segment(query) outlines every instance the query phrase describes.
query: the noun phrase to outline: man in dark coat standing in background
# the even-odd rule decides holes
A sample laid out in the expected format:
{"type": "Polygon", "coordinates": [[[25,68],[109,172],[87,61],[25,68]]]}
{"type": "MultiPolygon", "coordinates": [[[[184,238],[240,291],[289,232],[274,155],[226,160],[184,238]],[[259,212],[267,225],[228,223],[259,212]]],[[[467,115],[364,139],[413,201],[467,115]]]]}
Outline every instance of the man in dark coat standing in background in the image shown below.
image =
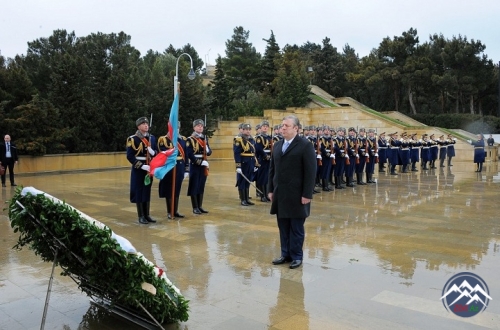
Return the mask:
{"type": "Polygon", "coordinates": [[[6,187],[6,173],[8,169],[9,175],[11,186],[16,186],[14,178],[14,167],[18,162],[18,155],[16,146],[11,142],[11,138],[8,134],[4,136],[4,144],[0,144],[0,159],[1,165],[5,168],[5,172],[1,177],[2,187],[6,187]]]}
{"type": "Polygon", "coordinates": [[[276,214],[280,234],[281,256],[271,262],[276,265],[291,262],[290,268],[293,269],[301,266],[303,258],[303,246],[305,234],[304,226],[305,220],[310,214],[310,205],[315,184],[316,164],[315,150],[312,144],[305,138],[298,136],[299,122],[297,117],[291,115],[284,118],[282,124],[282,131],[283,139],[274,144],[270,165],[268,189],[268,196],[272,203],[270,214],[276,214]]]}

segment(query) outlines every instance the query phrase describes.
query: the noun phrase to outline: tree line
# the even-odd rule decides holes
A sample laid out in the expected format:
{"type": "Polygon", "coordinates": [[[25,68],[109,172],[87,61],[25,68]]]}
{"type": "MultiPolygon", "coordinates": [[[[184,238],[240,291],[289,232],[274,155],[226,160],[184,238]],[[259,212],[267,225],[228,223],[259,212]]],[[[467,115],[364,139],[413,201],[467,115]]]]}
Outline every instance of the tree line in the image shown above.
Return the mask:
{"type": "Polygon", "coordinates": [[[124,151],[126,136],[134,133],[135,121],[140,116],[153,117],[152,133],[158,135],[165,134],[170,107],[173,100],[173,77],[178,63],[181,90],[180,109],[181,134],[190,134],[192,119],[207,118],[212,122],[216,120],[234,120],[241,116],[261,116],[264,109],[306,106],[309,100],[309,84],[317,85],[334,96],[350,96],[374,109],[382,111],[394,110],[420,117],[429,114],[476,114],[482,116],[494,115],[498,106],[498,67],[484,54],[485,44],[459,35],[450,39],[438,34],[430,36],[428,41],[420,44],[417,30],[412,28],[393,38],[386,37],[368,56],[360,58],[354,49],[347,44],[339,52],[326,36],[320,44],[307,42],[302,45],[279,46],[272,30],[268,38],[264,54],[259,54],[249,40],[249,32],[240,26],[233,28],[233,35],[226,42],[225,56],[217,56],[215,75],[208,85],[203,83],[205,65],[194,48],[189,43],[179,49],[170,45],[161,53],[150,50],[143,55],[130,44],[131,37],[124,33],[93,33],[84,37],[77,37],[74,32],[56,29],[51,36],[28,42],[27,54],[10,59],[0,56],[0,132],[12,134],[21,153],[35,155],[62,153],[124,151]],[[196,76],[193,81],[186,78],[191,64],[183,52],[191,55],[196,76]]]}

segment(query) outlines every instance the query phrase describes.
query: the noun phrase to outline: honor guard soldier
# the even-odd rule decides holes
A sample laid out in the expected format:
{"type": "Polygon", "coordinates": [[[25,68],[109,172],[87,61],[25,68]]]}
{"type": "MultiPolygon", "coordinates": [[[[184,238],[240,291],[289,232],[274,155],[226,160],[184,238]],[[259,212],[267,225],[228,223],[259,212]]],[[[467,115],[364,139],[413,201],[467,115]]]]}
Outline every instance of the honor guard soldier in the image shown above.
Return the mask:
{"type": "Polygon", "coordinates": [[[250,132],[251,128],[250,124],[243,124],[242,136],[235,139],[233,147],[234,158],[236,165],[237,179],[236,186],[238,189],[241,205],[245,206],[254,205],[249,199],[249,195],[250,179],[254,172],[256,166],[255,157],[255,147],[254,142],[251,138],[250,132]]]}
{"type": "Polygon", "coordinates": [[[397,175],[395,168],[400,163],[399,158],[399,150],[401,145],[401,141],[398,138],[398,134],[397,132],[390,134],[389,145],[389,150],[388,148],[389,153],[390,171],[390,175],[397,175]]]}
{"type": "Polygon", "coordinates": [[[439,153],[440,167],[445,167],[444,162],[446,160],[447,154],[447,149],[448,141],[444,139],[446,138],[442,134],[439,138],[439,139],[437,142],[439,146],[439,153]]]}
{"type": "Polygon", "coordinates": [[[255,136],[259,135],[260,133],[261,135],[261,124],[257,124],[255,128],[256,129],[256,133],[255,136]]]}
{"type": "MultiPolygon", "coordinates": [[[[189,176],[189,164],[186,152],[186,138],[178,134],[176,146],[172,141],[170,136],[173,134],[168,134],[158,139],[158,151],[165,151],[177,147],[178,152],[176,157],[175,174],[175,181],[174,179],[174,171],[173,169],[168,172],[162,180],[160,180],[158,189],[160,198],[165,198],[166,202],[167,214],[168,219],[179,218],[184,218],[184,216],[178,212],[180,191],[183,183],[183,179],[189,176]],[[174,195],[172,195],[174,180],[175,182],[174,195]],[[172,207],[172,201],[173,203],[173,210],[172,207]]],[[[178,129],[180,129],[180,121],[178,124],[178,129]]]]}
{"type": "MultiPolygon", "coordinates": [[[[317,142],[316,131],[316,127],[313,125],[310,126],[308,126],[309,134],[307,137],[308,141],[311,142],[311,143],[316,150],[317,142]]],[[[319,191],[315,189],[313,190],[313,194],[315,194],[319,193],[319,191]]],[[[317,161],[316,174],[318,171],[319,161],[317,161]]]]}
{"type": "Polygon", "coordinates": [[[353,178],[355,170],[355,166],[358,161],[359,163],[359,155],[357,152],[357,147],[358,149],[357,142],[356,131],[354,127],[350,127],[348,131],[349,136],[347,138],[347,154],[349,157],[349,164],[346,168],[345,172],[346,180],[346,187],[354,187],[353,178]]]}
{"type": "Polygon", "coordinates": [[[283,138],[280,131],[280,125],[275,125],[274,128],[273,137],[273,141],[276,142],[281,141],[279,140],[283,139],[283,138]]]}
{"type": "Polygon", "coordinates": [[[417,133],[415,133],[411,135],[410,140],[410,151],[411,167],[411,171],[415,171],[414,172],[418,171],[416,167],[416,163],[420,161],[419,157],[420,151],[422,144],[418,139],[417,141],[417,133]]]}
{"type": "Polygon", "coordinates": [[[319,143],[320,150],[320,154],[322,158],[322,163],[320,175],[322,190],[326,192],[333,190],[329,188],[329,181],[330,181],[329,177],[330,171],[332,164],[331,159],[335,157],[335,156],[332,152],[331,144],[332,142],[330,134],[330,126],[323,126],[323,134],[320,138],[319,143]]]}
{"type": "Polygon", "coordinates": [[[400,165],[402,165],[402,173],[408,173],[408,166],[410,163],[410,142],[408,138],[407,132],[403,132],[400,141],[400,143],[401,141],[399,153],[400,151],[400,161],[401,161],[400,165]]]}
{"type": "Polygon", "coordinates": [[[428,134],[423,134],[421,139],[420,142],[422,146],[421,150],[422,170],[428,170],[427,166],[427,162],[429,162],[429,167],[431,163],[431,156],[430,152],[431,142],[429,138],[428,134]]]}
{"type": "Polygon", "coordinates": [[[455,152],[454,145],[455,144],[457,139],[451,136],[453,135],[449,134],[448,137],[447,155],[448,161],[448,167],[453,166],[451,163],[451,158],[455,156],[455,152]]]}
{"type": "Polygon", "coordinates": [[[189,181],[187,195],[191,197],[191,201],[194,214],[208,213],[209,212],[202,208],[204,191],[209,168],[209,164],[206,157],[211,155],[212,151],[209,145],[207,137],[203,134],[204,126],[204,121],[200,119],[193,120],[193,126],[194,132],[186,139],[186,153],[190,161],[189,176],[189,181]]]}
{"type": "Polygon", "coordinates": [[[484,152],[485,144],[484,135],[480,133],[481,134],[477,134],[477,139],[476,141],[468,140],[469,143],[474,146],[474,163],[477,164],[477,168],[475,172],[481,172],[482,170],[483,164],[485,161],[485,150],[484,152]]]}
{"type": "Polygon", "coordinates": [[[157,146],[154,136],[149,134],[149,121],[146,117],[142,117],[136,120],[137,132],[127,139],[127,159],[132,164],[130,182],[130,202],[136,204],[139,224],[145,224],[157,222],[149,215],[150,209],[151,183],[147,184],[145,182],[146,176],[149,175],[151,159],[157,154],[157,146]]]}
{"type": "Polygon", "coordinates": [[[366,151],[366,146],[367,140],[366,135],[366,131],[364,128],[360,128],[359,133],[357,139],[357,146],[358,162],[356,162],[355,167],[355,171],[357,179],[357,184],[360,185],[366,185],[366,183],[362,181],[362,178],[366,161],[369,156],[367,152],[366,151]]]}
{"type": "Polygon", "coordinates": [[[377,140],[378,147],[379,161],[379,172],[385,172],[386,167],[384,166],[387,162],[387,158],[388,142],[386,139],[385,132],[381,132],[377,140]]]}
{"type": "Polygon", "coordinates": [[[337,130],[337,135],[335,139],[334,148],[335,154],[336,164],[334,168],[334,177],[335,189],[346,189],[342,185],[342,177],[345,172],[345,167],[350,165],[350,163],[347,151],[347,141],[345,137],[345,128],[339,127],[337,130]]]}
{"type": "Polygon", "coordinates": [[[260,165],[257,172],[256,183],[257,188],[264,194],[260,196],[262,202],[269,202],[267,191],[267,187],[269,175],[269,169],[271,154],[271,146],[272,144],[270,135],[268,135],[269,125],[268,121],[264,120],[261,124],[261,134],[255,137],[255,145],[257,161],[260,165]]]}
{"type": "Polygon", "coordinates": [[[434,135],[433,133],[431,136],[430,134],[430,142],[431,144],[430,149],[431,161],[430,168],[432,169],[436,169],[435,162],[438,158],[439,150],[439,146],[437,140],[435,140],[434,135]]]}
{"type": "Polygon", "coordinates": [[[377,183],[373,180],[373,176],[375,168],[375,163],[378,162],[379,158],[377,140],[375,134],[375,129],[368,129],[368,136],[366,144],[366,148],[365,152],[366,152],[368,156],[366,159],[366,183],[377,183]]]}

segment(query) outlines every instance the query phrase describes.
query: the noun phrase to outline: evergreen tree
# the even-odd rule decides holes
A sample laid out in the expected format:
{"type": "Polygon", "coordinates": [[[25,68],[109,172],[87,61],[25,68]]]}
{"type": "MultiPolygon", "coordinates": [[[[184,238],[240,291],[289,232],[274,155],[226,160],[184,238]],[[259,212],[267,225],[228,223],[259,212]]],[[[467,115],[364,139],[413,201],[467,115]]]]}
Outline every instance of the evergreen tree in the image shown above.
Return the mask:
{"type": "Polygon", "coordinates": [[[269,94],[273,97],[275,96],[275,92],[272,86],[272,81],[276,78],[278,69],[277,64],[281,59],[280,48],[276,41],[275,36],[271,29],[271,36],[267,39],[262,39],[267,42],[267,44],[264,56],[261,62],[260,83],[260,90],[265,92],[269,94]]]}

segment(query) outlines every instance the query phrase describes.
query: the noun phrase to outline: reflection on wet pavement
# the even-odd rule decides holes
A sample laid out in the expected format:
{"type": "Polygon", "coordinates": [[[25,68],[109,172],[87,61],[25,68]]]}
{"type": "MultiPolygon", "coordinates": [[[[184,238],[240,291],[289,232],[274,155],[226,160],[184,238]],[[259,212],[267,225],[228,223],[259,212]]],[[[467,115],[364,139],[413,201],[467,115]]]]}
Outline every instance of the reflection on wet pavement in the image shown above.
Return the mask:
{"type": "MultiPolygon", "coordinates": [[[[212,161],[204,202],[211,213],[198,216],[191,213],[190,202],[184,185],[179,211],[187,216],[181,220],[167,220],[164,200],[157,198],[157,182],[154,182],[151,214],[158,220],[158,224],[142,225],[137,223],[134,205],[128,202],[128,170],[19,177],[17,181],[25,186],[33,186],[65,201],[109,226],[117,233],[128,238],[147,258],[165,266],[170,278],[190,301],[190,318],[186,323],[166,325],[165,329],[340,329],[363,328],[377,329],[500,328],[500,280],[500,224],[498,210],[500,179],[496,163],[487,163],[485,173],[475,173],[473,164],[456,162],[454,167],[394,176],[379,172],[376,184],[314,195],[311,217],[307,219],[303,267],[291,270],[285,266],[273,266],[270,261],[279,254],[279,241],[275,218],[269,214],[269,204],[256,201],[256,206],[240,206],[235,186],[234,163],[227,161],[212,161]],[[442,288],[452,275],[463,271],[470,271],[482,277],[488,285],[493,299],[485,312],[468,320],[447,313],[440,300],[442,288]]],[[[51,267],[28,250],[16,251],[12,249],[19,235],[11,230],[5,209],[0,217],[0,329],[39,329],[51,267]]],[[[94,307],[72,280],[58,275],[55,279],[45,329],[136,329],[134,325],[94,307]]],[[[8,186],[0,191],[2,201],[8,201],[14,190],[8,186]]]]}

